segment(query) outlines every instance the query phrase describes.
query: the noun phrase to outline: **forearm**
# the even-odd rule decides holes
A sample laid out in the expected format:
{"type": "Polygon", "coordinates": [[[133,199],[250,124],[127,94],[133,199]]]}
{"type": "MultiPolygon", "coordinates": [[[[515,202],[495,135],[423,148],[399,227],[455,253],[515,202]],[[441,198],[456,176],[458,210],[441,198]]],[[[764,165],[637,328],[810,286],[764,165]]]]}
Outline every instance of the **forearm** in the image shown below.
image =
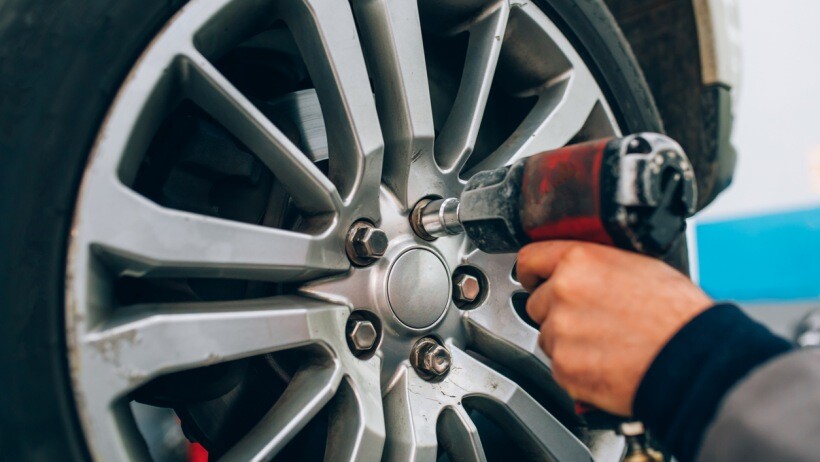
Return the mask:
{"type": "Polygon", "coordinates": [[[773,358],[792,349],[792,345],[749,318],[733,305],[719,304],[698,315],[682,328],[664,347],[656,357],[639,386],[634,402],[634,414],[647,425],[670,452],[681,462],[687,462],[694,459],[701,444],[705,430],[712,421],[721,402],[729,390],[756,368],[773,358]]]}

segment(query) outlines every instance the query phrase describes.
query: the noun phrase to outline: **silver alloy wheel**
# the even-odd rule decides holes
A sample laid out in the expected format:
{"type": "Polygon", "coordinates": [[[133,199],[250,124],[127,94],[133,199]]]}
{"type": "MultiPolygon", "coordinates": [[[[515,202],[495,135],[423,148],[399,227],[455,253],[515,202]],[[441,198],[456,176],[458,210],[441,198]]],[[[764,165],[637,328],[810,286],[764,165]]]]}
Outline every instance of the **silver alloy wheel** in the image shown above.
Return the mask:
{"type": "Polygon", "coordinates": [[[414,235],[406,217],[413,204],[424,197],[456,195],[472,171],[500,166],[527,155],[566,144],[571,140],[618,134],[618,128],[597,83],[571,44],[535,4],[498,0],[346,1],[330,0],[192,0],[168,23],[141,57],[116,98],[100,132],[80,189],[70,243],[66,287],[66,325],[71,373],[78,410],[91,453],[100,461],[148,458],[127,404],[129,393],[159,375],[297,347],[310,354],[272,410],[223,457],[227,460],[265,460],[274,456],[334,397],[327,460],[434,460],[439,444],[474,461],[485,457],[466,404],[507,425],[538,458],[572,460],[619,456],[623,446],[611,435],[584,435],[584,443],[531,395],[535,392],[554,397],[556,409],[568,403],[549,376],[549,362],[537,345],[537,331],[516,314],[511,298],[523,290],[512,276],[515,255],[490,256],[474,250],[460,236],[427,242],[414,235]],[[132,190],[138,163],[167,112],[183,97],[192,100],[248,147],[271,170],[308,218],[298,229],[286,230],[246,224],[162,207],[132,190]],[[328,176],[313,163],[317,153],[303,153],[211,63],[212,59],[270,24],[273,17],[288,25],[302,54],[321,103],[329,163],[328,176]],[[302,283],[298,294],[254,300],[114,306],[110,279],[124,275],[136,277],[212,277],[302,283]],[[421,21],[444,36],[469,32],[463,76],[447,120],[436,134],[426,71],[421,21]],[[470,161],[495,75],[510,93],[534,98],[534,106],[506,142],[476,163],[470,161]],[[378,225],[390,239],[386,254],[368,267],[351,266],[345,254],[345,237],[351,225],[362,218],[378,225]],[[424,335],[439,338],[451,352],[451,371],[440,381],[425,381],[411,367],[407,359],[415,342],[424,335]],[[352,310],[368,310],[381,317],[383,333],[376,356],[358,358],[349,350],[344,327],[352,310]],[[459,310],[452,301],[451,278],[455,268],[469,265],[485,277],[480,302],[471,310],[459,310]],[[540,389],[527,391],[491,364],[525,376],[540,389]]]}

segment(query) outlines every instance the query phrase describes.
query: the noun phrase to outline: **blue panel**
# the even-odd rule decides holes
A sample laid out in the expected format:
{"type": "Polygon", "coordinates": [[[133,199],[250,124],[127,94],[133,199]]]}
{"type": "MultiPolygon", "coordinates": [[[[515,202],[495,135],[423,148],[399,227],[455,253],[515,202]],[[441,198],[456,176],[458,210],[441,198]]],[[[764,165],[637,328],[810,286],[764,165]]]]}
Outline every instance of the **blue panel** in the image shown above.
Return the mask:
{"type": "Polygon", "coordinates": [[[746,301],[761,300],[803,300],[820,299],[820,207],[812,209],[757,216],[747,218],[696,224],[700,284],[714,298],[746,301]]]}

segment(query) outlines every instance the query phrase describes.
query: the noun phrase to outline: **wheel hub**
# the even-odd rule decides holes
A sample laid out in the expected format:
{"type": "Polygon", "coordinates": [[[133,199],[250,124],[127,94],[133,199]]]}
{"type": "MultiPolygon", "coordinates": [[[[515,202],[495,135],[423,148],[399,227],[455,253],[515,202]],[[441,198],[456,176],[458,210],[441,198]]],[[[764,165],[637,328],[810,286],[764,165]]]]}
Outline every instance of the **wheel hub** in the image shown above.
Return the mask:
{"type": "Polygon", "coordinates": [[[410,328],[421,329],[428,328],[440,318],[446,309],[450,301],[450,277],[446,265],[439,257],[428,249],[415,248],[405,252],[398,257],[389,272],[387,284],[388,299],[391,309],[398,319],[410,328]]]}
{"type": "Polygon", "coordinates": [[[452,300],[452,271],[461,263],[470,249],[465,249],[463,235],[429,242],[418,237],[411,227],[408,210],[401,205],[395,195],[384,185],[380,189],[379,212],[382,220],[376,225],[388,236],[389,242],[385,255],[368,266],[353,266],[345,275],[318,280],[302,285],[300,292],[315,298],[346,303],[356,312],[366,311],[378,315],[384,326],[383,337],[376,353],[381,359],[381,381],[386,383],[403,370],[418,339],[430,334],[462,344],[467,337],[461,321],[461,313],[452,300]]]}

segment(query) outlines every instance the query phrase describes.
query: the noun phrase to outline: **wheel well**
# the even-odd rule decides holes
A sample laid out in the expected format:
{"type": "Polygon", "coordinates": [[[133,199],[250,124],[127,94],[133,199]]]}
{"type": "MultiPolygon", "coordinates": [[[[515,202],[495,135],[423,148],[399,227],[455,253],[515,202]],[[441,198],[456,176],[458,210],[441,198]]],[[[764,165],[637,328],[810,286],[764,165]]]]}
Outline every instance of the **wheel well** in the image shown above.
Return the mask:
{"type": "Polygon", "coordinates": [[[698,209],[705,207],[730,183],[735,161],[735,153],[728,141],[731,128],[731,101],[730,88],[721,84],[703,85],[701,60],[695,9],[693,0],[605,0],[639,62],[663,120],[667,134],[679,141],[688,154],[695,168],[699,188],[698,209]]]}

